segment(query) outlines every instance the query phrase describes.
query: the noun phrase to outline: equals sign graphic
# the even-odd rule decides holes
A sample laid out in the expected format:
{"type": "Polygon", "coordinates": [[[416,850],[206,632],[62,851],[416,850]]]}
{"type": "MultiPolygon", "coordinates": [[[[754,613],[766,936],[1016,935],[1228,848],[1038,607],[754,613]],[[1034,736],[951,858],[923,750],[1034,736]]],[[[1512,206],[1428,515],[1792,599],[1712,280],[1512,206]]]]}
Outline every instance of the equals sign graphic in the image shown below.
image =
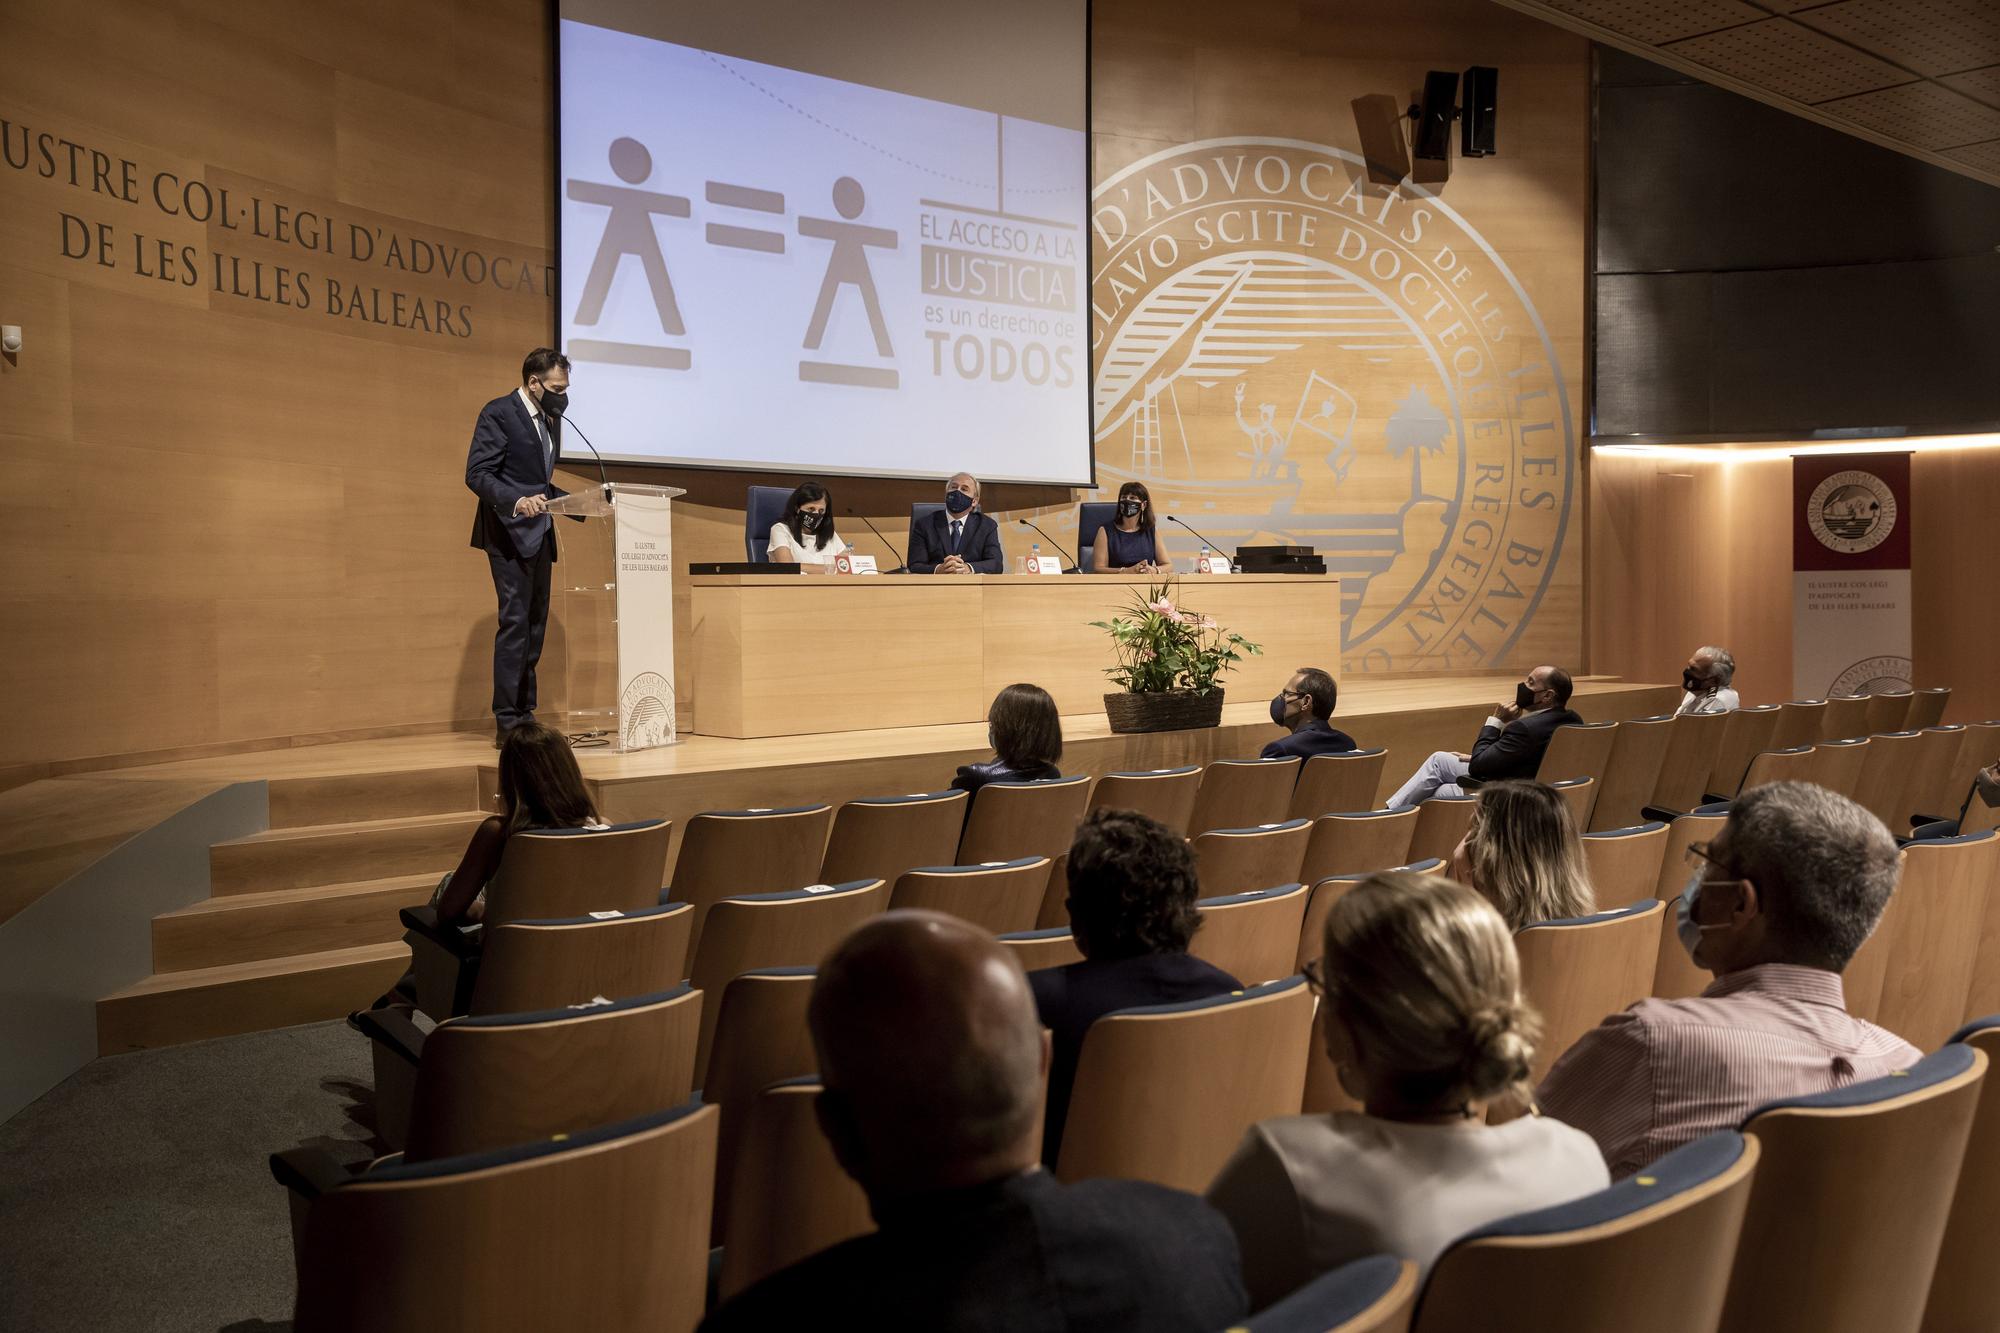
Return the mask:
{"type": "MultiPolygon", "coordinates": [[[[709,203],[731,208],[782,215],[785,209],[783,193],[708,180],[705,184],[705,197],[709,203]]],[[[785,239],[783,232],[711,222],[706,224],[705,239],[711,244],[769,253],[784,253],[785,239]]]]}

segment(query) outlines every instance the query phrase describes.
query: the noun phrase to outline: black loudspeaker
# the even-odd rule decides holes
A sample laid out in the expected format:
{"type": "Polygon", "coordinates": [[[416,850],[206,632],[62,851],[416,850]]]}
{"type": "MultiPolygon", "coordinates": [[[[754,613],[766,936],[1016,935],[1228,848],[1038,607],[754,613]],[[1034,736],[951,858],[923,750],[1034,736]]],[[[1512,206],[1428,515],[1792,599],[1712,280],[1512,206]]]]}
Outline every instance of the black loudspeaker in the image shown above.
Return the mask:
{"type": "Polygon", "coordinates": [[[1417,121],[1412,152],[1416,159],[1449,160],[1450,128],[1454,116],[1459,76],[1455,73],[1433,70],[1426,73],[1420,105],[1412,109],[1417,121]]]}
{"type": "Polygon", "coordinates": [[[1461,116],[1461,154],[1467,157],[1483,157],[1496,153],[1496,138],[1497,68],[1473,65],[1464,72],[1464,100],[1461,116]]]}

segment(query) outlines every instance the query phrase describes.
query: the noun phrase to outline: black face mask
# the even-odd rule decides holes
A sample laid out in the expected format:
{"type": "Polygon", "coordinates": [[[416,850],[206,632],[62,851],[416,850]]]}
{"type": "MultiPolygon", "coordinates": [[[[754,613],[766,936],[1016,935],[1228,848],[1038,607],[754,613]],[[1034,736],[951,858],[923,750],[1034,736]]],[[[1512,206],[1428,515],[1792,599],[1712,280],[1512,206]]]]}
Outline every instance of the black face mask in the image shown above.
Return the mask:
{"type": "Polygon", "coordinates": [[[824,512],[801,510],[798,515],[803,532],[814,532],[818,530],[825,518],[824,512]]]}
{"type": "Polygon", "coordinates": [[[1535,706],[1535,693],[1525,681],[1516,684],[1515,697],[1515,705],[1523,711],[1532,710],[1535,706]]]}
{"type": "Polygon", "coordinates": [[[566,392],[545,388],[538,402],[546,414],[559,418],[565,414],[568,404],[568,396],[566,392]]]}
{"type": "Polygon", "coordinates": [[[1120,517],[1129,518],[1138,516],[1142,510],[1143,506],[1142,502],[1134,498],[1128,498],[1119,500],[1116,508],[1120,517]]]}
{"type": "Polygon", "coordinates": [[[947,493],[945,500],[946,508],[954,515],[962,514],[973,506],[974,502],[973,497],[965,492],[955,490],[947,493]]]}
{"type": "Polygon", "coordinates": [[[1686,691],[1690,693],[1699,693],[1705,683],[1692,669],[1684,669],[1682,679],[1686,691]]]}
{"type": "Polygon", "coordinates": [[[1270,707],[1270,719],[1276,726],[1286,726],[1286,695],[1281,692],[1272,699],[1270,707]]]}

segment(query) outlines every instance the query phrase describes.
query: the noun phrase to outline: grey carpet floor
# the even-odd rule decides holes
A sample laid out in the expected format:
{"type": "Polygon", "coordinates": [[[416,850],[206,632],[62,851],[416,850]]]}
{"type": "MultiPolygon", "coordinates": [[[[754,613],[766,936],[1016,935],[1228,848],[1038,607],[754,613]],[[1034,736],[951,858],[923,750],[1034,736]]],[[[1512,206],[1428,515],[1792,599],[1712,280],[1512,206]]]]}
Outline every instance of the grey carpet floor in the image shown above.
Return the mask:
{"type": "Polygon", "coordinates": [[[0,1328],[15,1333],[67,1333],[71,1330],[246,1332],[290,1327],[294,1281],[287,1196],[267,1170],[269,1153],[304,1144],[320,1144],[345,1162],[372,1157],[368,1102],[372,1080],[366,1039],[335,1021],[96,1060],[0,1127],[0,1328]]]}

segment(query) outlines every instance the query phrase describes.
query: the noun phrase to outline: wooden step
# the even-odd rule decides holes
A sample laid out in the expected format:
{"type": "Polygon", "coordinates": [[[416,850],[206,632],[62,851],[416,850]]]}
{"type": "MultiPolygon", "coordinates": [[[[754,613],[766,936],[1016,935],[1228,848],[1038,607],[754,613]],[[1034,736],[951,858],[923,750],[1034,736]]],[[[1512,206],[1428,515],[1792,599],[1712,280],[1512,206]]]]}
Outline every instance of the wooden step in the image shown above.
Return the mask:
{"type": "Polygon", "coordinates": [[[461,766],[273,779],[268,784],[271,829],[294,828],[465,811],[489,805],[480,787],[497,785],[491,777],[482,784],[477,766],[461,766]]]}
{"type": "Polygon", "coordinates": [[[455,867],[474,828],[485,816],[475,811],[456,812],[273,830],[210,846],[210,893],[216,897],[429,873],[435,878],[455,867]]]}
{"type": "Polygon", "coordinates": [[[400,943],[375,944],[278,959],[157,974],[97,1002],[99,1053],[108,1055],[340,1017],[367,1004],[396,981],[409,964],[409,949],[400,943]]]}
{"type": "Polygon", "coordinates": [[[439,877],[427,873],[263,893],[235,894],[213,898],[153,919],[153,967],[161,973],[228,965],[396,941],[403,935],[398,910],[427,902],[439,877]]]}

